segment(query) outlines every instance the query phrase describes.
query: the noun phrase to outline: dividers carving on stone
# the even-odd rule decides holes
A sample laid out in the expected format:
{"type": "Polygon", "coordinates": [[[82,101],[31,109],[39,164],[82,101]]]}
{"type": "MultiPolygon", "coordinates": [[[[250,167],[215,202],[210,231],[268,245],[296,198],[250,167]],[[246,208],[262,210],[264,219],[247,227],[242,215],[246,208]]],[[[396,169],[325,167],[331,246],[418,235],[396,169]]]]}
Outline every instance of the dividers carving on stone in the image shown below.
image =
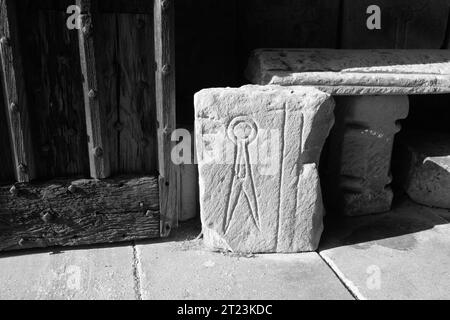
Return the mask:
{"type": "Polygon", "coordinates": [[[324,211],[317,168],[323,145],[334,121],[333,109],[335,104],[329,95],[312,88],[286,88],[275,86],[247,86],[240,88],[220,88],[203,90],[195,95],[196,115],[196,138],[199,173],[201,214],[205,244],[212,248],[240,252],[294,252],[316,250],[323,227],[322,218],[324,211]]]}

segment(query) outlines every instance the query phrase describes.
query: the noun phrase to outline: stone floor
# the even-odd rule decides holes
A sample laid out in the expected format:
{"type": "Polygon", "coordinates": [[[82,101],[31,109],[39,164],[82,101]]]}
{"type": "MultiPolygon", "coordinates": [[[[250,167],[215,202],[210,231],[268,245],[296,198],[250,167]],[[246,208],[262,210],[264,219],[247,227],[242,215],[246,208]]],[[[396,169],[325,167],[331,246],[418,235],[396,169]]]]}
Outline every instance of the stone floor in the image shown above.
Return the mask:
{"type": "Polygon", "coordinates": [[[85,248],[0,254],[0,299],[429,299],[450,299],[450,211],[428,208],[414,204],[408,200],[403,200],[396,204],[396,209],[387,214],[357,218],[328,218],[320,250],[316,253],[286,255],[242,256],[231,254],[209,252],[202,248],[201,240],[196,239],[200,229],[196,222],[185,223],[171,239],[142,243],[127,243],[117,246],[101,246],[85,248]]]}

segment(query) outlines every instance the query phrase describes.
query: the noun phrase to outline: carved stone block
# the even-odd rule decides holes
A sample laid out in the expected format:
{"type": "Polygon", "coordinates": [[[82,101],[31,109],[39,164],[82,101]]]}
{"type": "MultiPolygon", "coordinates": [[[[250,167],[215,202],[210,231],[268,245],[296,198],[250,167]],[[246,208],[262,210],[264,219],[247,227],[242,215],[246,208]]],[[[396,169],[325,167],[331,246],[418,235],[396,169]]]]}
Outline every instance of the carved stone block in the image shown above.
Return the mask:
{"type": "Polygon", "coordinates": [[[411,199],[421,204],[429,206],[450,209],[450,135],[442,133],[418,132],[409,134],[401,139],[398,155],[398,162],[399,164],[397,172],[400,177],[404,189],[411,199]]]}
{"type": "Polygon", "coordinates": [[[250,253],[311,251],[317,248],[323,228],[322,221],[324,211],[317,168],[322,148],[334,121],[334,102],[329,95],[313,88],[286,88],[275,86],[247,86],[240,88],[220,88],[203,90],[195,95],[195,123],[200,190],[200,204],[203,233],[206,245],[217,250],[250,253]]]}

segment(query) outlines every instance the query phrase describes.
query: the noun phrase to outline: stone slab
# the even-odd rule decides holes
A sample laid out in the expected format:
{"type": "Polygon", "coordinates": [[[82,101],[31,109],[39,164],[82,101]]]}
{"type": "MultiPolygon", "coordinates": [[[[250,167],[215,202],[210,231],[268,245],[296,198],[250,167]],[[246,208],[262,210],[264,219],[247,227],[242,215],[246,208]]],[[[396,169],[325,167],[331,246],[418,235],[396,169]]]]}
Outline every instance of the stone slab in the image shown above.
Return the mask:
{"type": "Polygon", "coordinates": [[[345,50],[325,49],[256,49],[250,57],[246,73],[246,78],[255,84],[264,85],[273,84],[287,86],[312,86],[334,95],[402,95],[450,93],[450,50],[345,50]]]}
{"type": "Polygon", "coordinates": [[[409,200],[399,203],[391,213],[372,216],[342,219],[326,222],[326,230],[320,251],[321,255],[359,299],[450,299],[450,224],[438,214],[439,210],[415,204],[409,200]]]}
{"type": "Polygon", "coordinates": [[[131,246],[112,247],[94,248],[64,251],[51,253],[47,252],[22,252],[18,255],[8,254],[0,254],[0,299],[55,300],[73,299],[77,300],[106,299],[136,299],[133,272],[133,250],[131,246]]]}
{"type": "Polygon", "coordinates": [[[350,294],[328,267],[321,259],[317,253],[255,255],[222,254],[209,251],[204,248],[201,240],[191,240],[196,234],[182,242],[180,238],[169,242],[138,245],[137,250],[142,267],[141,272],[142,299],[221,300],[259,300],[270,299],[279,300],[302,299],[353,299],[350,294]]]}
{"type": "Polygon", "coordinates": [[[225,88],[205,89],[195,95],[196,137],[199,168],[200,202],[203,231],[205,242],[211,248],[236,252],[249,252],[253,253],[313,251],[317,248],[322,230],[322,219],[324,211],[317,168],[323,146],[334,121],[334,102],[330,96],[313,88],[287,88],[276,86],[247,86],[240,88],[225,88]]]}
{"type": "Polygon", "coordinates": [[[403,136],[400,143],[402,152],[399,168],[402,170],[402,182],[404,189],[411,199],[421,204],[436,207],[450,209],[450,134],[426,132],[415,132],[403,136]]]}

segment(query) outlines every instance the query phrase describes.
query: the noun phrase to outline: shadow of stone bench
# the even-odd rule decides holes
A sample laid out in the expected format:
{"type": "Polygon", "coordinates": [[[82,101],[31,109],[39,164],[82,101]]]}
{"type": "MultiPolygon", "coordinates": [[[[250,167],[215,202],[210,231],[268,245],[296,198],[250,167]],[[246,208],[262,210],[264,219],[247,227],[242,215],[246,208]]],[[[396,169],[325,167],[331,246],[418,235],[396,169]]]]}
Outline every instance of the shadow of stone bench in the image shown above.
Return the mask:
{"type": "Polygon", "coordinates": [[[259,49],[252,52],[245,75],[252,83],[262,85],[301,86],[313,86],[334,96],[336,101],[336,123],[330,135],[328,155],[328,160],[325,170],[325,185],[331,206],[347,215],[360,215],[384,212],[390,210],[393,196],[390,186],[392,180],[390,169],[394,135],[402,129],[398,121],[407,117],[409,109],[408,95],[419,94],[439,94],[450,93],[450,50],[345,50],[323,49],[259,49]]]}

